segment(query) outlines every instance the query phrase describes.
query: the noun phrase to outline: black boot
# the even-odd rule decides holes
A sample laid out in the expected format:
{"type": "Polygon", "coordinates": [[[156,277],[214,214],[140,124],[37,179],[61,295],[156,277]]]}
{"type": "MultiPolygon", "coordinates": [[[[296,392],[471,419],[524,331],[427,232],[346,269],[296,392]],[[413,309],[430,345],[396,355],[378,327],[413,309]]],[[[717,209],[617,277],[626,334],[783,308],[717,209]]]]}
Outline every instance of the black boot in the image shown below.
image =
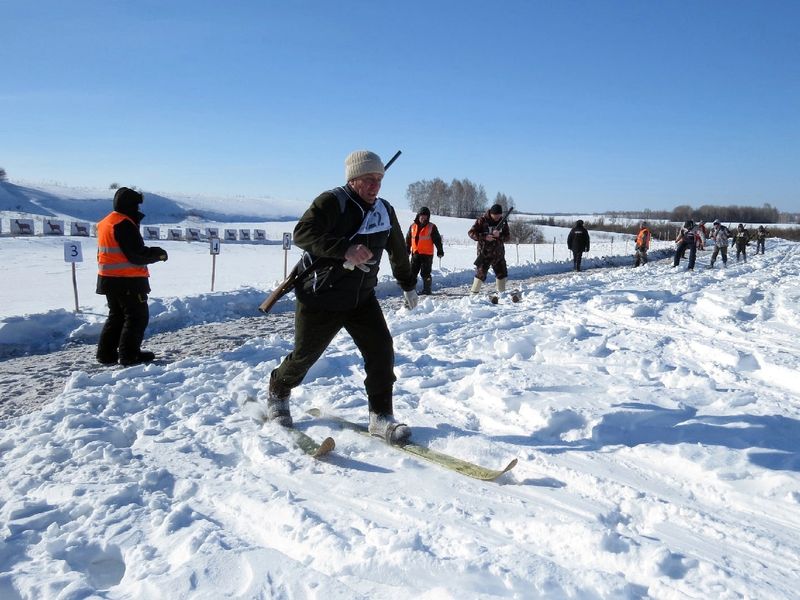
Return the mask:
{"type": "Polygon", "coordinates": [[[120,357],[119,364],[126,366],[130,366],[152,362],[155,358],[155,353],[148,351],[140,351],[132,356],[126,356],[120,357]]]}

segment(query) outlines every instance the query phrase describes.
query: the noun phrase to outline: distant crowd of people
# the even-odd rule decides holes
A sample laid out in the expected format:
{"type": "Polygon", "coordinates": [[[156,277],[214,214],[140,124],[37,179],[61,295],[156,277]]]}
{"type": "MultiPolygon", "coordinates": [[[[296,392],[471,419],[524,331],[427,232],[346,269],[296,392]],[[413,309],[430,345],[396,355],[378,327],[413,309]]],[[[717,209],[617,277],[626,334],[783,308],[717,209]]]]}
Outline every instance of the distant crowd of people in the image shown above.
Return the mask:
{"type": "Polygon", "coordinates": [[[765,243],[768,233],[764,226],[760,225],[753,236],[749,230],[740,222],[733,233],[718,220],[714,220],[712,228],[709,232],[703,222],[695,223],[691,220],[687,220],[679,231],[675,240],[676,249],[673,261],[673,267],[679,266],[681,259],[686,257],[686,251],[689,253],[687,269],[694,269],[697,249],[704,250],[707,239],[713,241],[714,247],[710,261],[709,268],[713,268],[717,258],[721,255],[723,266],[727,266],[729,245],[736,249],[736,262],[747,262],[747,247],[752,239],[755,238],[756,244],[756,254],[765,252],[765,243]]]}

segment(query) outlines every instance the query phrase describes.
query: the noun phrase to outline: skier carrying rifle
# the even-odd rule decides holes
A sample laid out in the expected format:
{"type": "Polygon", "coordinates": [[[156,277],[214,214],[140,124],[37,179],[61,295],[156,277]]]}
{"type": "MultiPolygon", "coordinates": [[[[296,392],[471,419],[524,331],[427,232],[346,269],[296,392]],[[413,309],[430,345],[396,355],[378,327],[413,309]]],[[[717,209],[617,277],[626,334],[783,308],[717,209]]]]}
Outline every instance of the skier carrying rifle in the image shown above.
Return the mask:
{"type": "Polygon", "coordinates": [[[510,232],[507,222],[508,214],[503,218],[503,207],[499,204],[494,204],[485,214],[478,218],[468,232],[469,237],[478,243],[478,255],[475,261],[476,270],[471,290],[472,294],[477,294],[487,277],[490,266],[495,274],[497,292],[505,292],[508,274],[505,256],[505,250],[504,243],[510,239],[510,232]]]}
{"type": "Polygon", "coordinates": [[[386,200],[378,197],[385,169],[379,156],[371,151],[361,150],[351,153],[345,160],[346,185],[324,192],[316,198],[298,222],[293,235],[296,245],[303,249],[310,265],[298,279],[296,287],[295,330],[294,348],[271,374],[266,417],[284,427],[293,427],[289,401],[292,388],[301,384],[306,375],[342,328],[349,334],[364,359],[365,381],[369,412],[369,432],[391,444],[401,444],[411,436],[411,429],[393,416],[394,357],[393,340],[375,293],[380,262],[384,251],[388,254],[393,275],[404,291],[406,304],[412,309],[417,305],[416,278],[412,273],[406,250],[405,240],[394,209],[386,200]]]}

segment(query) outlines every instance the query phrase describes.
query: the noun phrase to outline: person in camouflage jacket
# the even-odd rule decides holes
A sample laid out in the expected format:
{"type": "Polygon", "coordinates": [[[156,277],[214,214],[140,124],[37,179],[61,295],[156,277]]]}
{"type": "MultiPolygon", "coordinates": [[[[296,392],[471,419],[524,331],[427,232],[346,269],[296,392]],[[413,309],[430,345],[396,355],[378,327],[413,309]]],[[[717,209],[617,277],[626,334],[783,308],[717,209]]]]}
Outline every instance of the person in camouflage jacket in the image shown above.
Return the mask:
{"type": "Polygon", "coordinates": [[[746,251],[748,244],[749,246],[750,236],[749,232],[740,222],[733,236],[733,243],[736,249],[736,261],[739,262],[741,257],[744,262],[747,262],[746,251]]]}
{"type": "Polygon", "coordinates": [[[507,222],[498,227],[503,218],[503,207],[499,204],[495,204],[487,212],[477,219],[468,232],[469,237],[478,243],[478,253],[475,263],[476,269],[471,292],[477,294],[487,277],[489,268],[493,269],[496,279],[496,288],[499,293],[505,291],[508,272],[505,257],[505,242],[510,239],[510,232],[507,222]]]}

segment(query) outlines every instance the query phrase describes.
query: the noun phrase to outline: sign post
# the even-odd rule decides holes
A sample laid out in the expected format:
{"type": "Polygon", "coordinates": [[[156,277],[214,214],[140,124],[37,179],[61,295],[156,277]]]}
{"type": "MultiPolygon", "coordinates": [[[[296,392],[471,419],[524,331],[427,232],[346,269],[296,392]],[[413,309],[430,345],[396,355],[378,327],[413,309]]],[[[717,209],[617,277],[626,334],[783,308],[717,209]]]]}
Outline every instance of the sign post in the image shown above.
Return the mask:
{"type": "Polygon", "coordinates": [[[75,304],[75,312],[80,313],[77,287],[76,272],[76,262],[83,262],[82,249],[81,241],[71,241],[64,244],[64,261],[71,263],[72,279],[75,304]]]}
{"type": "Polygon", "coordinates": [[[210,245],[210,253],[212,257],[212,265],[211,288],[211,292],[215,291],[214,290],[215,278],[215,269],[216,257],[220,252],[220,241],[218,237],[213,237],[209,239],[210,245]]]}
{"type": "Polygon", "coordinates": [[[292,242],[292,234],[286,231],[283,235],[284,264],[284,280],[287,276],[288,260],[288,252],[291,248],[292,242]]]}

